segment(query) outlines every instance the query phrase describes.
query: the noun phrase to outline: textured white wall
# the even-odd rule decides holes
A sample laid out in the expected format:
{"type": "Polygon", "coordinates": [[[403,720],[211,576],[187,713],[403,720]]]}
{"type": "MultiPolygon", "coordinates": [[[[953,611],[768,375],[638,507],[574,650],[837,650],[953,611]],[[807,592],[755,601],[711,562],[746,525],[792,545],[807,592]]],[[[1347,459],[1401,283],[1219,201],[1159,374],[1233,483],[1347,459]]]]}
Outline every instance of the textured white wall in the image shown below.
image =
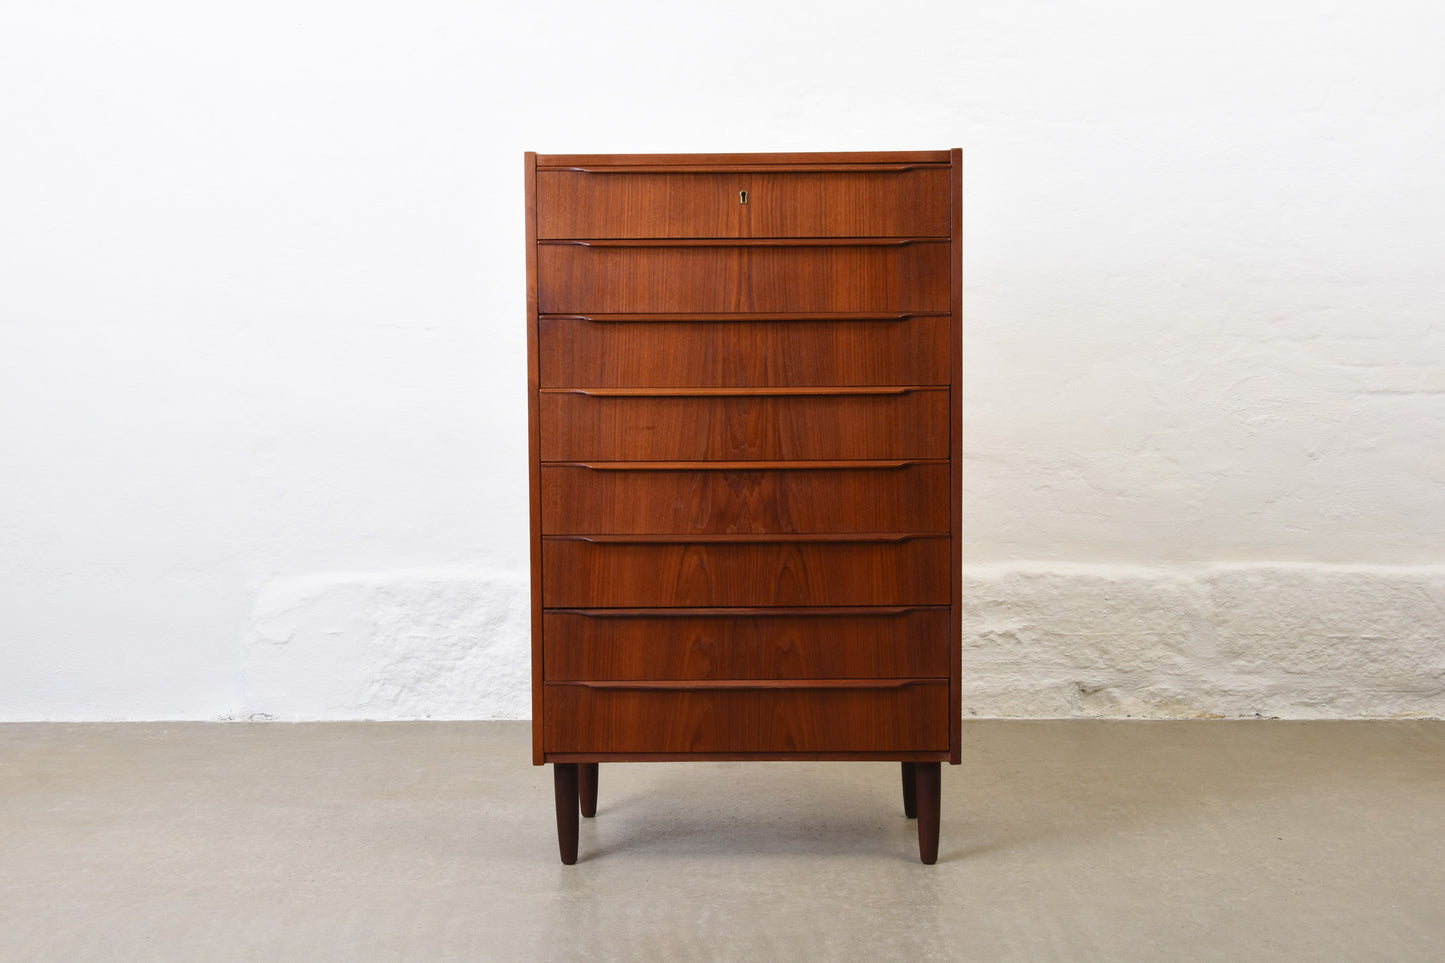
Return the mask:
{"type": "Polygon", "coordinates": [[[1445,268],[1445,73],[1438,52],[1445,8],[1430,2],[1236,0],[1190,5],[1137,2],[546,4],[271,2],[184,4],[14,1],[0,12],[0,719],[525,716],[527,654],[521,152],[966,148],[967,709],[978,714],[1445,715],[1445,268]]]}

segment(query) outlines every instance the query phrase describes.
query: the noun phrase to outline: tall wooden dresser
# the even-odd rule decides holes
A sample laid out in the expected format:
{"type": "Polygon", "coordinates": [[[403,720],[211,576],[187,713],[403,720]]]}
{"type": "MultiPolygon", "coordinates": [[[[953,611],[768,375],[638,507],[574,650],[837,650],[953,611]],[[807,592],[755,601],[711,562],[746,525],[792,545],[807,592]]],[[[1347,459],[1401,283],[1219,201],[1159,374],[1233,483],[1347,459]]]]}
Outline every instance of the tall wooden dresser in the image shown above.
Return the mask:
{"type": "Polygon", "coordinates": [[[917,817],[921,861],[935,862],[938,842],[940,762],[960,760],[961,292],[961,155],[953,152],[526,156],[533,658],[534,764],[552,763],[562,862],[577,859],[578,815],[595,815],[598,764],[615,760],[872,760],[901,762],[905,815],[917,817]]]}

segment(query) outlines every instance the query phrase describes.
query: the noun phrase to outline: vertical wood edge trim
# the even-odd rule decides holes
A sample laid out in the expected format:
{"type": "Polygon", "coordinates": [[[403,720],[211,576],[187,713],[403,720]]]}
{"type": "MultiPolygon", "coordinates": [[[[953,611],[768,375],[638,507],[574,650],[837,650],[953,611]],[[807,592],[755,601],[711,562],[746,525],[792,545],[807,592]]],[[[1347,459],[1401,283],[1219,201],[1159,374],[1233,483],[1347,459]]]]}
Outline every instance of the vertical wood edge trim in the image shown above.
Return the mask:
{"type": "Polygon", "coordinates": [[[950,252],[952,329],[951,349],[953,394],[950,398],[951,451],[952,575],[951,655],[949,712],[950,716],[950,764],[961,764],[962,563],[963,485],[963,332],[962,325],[963,285],[962,150],[954,147],[950,150],[951,248],[950,252]]]}
{"type": "Polygon", "coordinates": [[[534,766],[544,763],[544,706],[543,675],[544,653],[542,594],[542,548],[539,384],[540,386],[538,309],[536,153],[528,150],[524,155],[527,350],[529,469],[530,581],[531,606],[532,744],[534,766]]]}

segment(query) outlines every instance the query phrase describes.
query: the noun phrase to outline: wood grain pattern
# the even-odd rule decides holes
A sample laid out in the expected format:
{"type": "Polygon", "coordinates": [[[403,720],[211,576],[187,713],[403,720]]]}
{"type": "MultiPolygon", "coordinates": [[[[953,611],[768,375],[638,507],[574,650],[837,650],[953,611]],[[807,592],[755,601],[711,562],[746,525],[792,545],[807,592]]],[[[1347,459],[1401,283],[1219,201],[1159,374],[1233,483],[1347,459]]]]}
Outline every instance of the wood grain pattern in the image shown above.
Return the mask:
{"type": "Polygon", "coordinates": [[[940,680],[895,689],[780,689],[745,691],[609,690],[550,684],[545,686],[546,738],[550,751],[589,753],[630,752],[749,752],[946,750],[948,685],[940,680]]]}
{"type": "Polygon", "coordinates": [[[925,535],[900,541],[874,542],[589,542],[551,536],[543,538],[544,605],[548,607],[795,605],[948,605],[948,537],[925,535]]]}
{"type": "Polygon", "coordinates": [[[719,470],[706,468],[614,470],[562,465],[543,465],[541,485],[543,531],[548,534],[590,533],[704,533],[947,532],[951,519],[948,502],[949,466],[945,460],[878,468],[719,470]]]}
{"type": "Polygon", "coordinates": [[[541,458],[545,461],[667,461],[755,459],[890,459],[947,458],[949,389],[919,388],[899,394],[873,395],[824,394],[820,395],[621,397],[541,392],[541,458]]]}
{"type": "Polygon", "coordinates": [[[900,319],[816,320],[767,320],[693,321],[677,320],[613,321],[572,316],[540,318],[541,386],[546,387],[579,386],[759,386],[940,385],[949,383],[949,317],[942,315],[904,317],[900,319]]]}
{"type": "Polygon", "coordinates": [[[942,167],[905,167],[899,170],[831,172],[625,173],[593,173],[578,171],[539,171],[537,178],[538,232],[539,238],[640,238],[948,236],[949,169],[942,167]],[[747,192],[747,203],[740,202],[741,192],[747,192]]]}
{"type": "Polygon", "coordinates": [[[546,314],[697,312],[849,312],[882,311],[945,312],[949,310],[949,243],[921,242],[897,246],[748,247],[591,247],[540,244],[537,249],[540,283],[539,310],[546,314]]]}
{"type": "Polygon", "coordinates": [[[705,752],[655,752],[635,751],[602,753],[596,752],[548,752],[545,762],[673,762],[706,761],[772,762],[787,761],[848,761],[852,762],[947,761],[948,749],[927,751],[892,749],[891,750],[849,751],[789,750],[783,751],[746,752],[720,750],[705,752]]]}
{"type": "Polygon", "coordinates": [[[852,607],[807,609],[693,609],[547,610],[543,618],[548,641],[546,675],[549,680],[646,680],[946,678],[950,665],[947,606],[894,609],[852,607]]]}
{"type": "Polygon", "coordinates": [[[628,154],[537,154],[536,161],[538,168],[597,167],[678,167],[683,169],[724,165],[750,165],[792,169],[799,166],[848,165],[949,164],[950,151],[855,151],[849,152],[710,153],[628,154]]]}

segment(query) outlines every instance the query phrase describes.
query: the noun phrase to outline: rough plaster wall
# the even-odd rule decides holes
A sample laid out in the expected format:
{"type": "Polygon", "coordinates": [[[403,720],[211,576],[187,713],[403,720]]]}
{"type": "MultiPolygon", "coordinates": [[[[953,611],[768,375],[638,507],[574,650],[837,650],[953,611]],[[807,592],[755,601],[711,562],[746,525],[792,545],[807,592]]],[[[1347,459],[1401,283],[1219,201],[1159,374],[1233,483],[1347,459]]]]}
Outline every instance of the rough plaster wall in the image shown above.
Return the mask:
{"type": "Polygon", "coordinates": [[[980,715],[1441,715],[1440,565],[1445,564],[1445,275],[1437,262],[1445,244],[1445,71],[1438,55],[1445,5],[1286,0],[922,3],[567,4],[264,2],[0,4],[0,719],[513,716],[527,715],[525,439],[521,152],[965,148],[967,706],[980,715]]]}
{"type": "Polygon", "coordinates": [[[971,715],[1164,717],[1169,718],[1275,716],[1295,718],[1445,716],[1445,567],[1396,568],[1307,565],[1237,565],[1129,569],[1111,566],[1024,566],[1004,565],[972,566],[964,582],[964,708],[971,715]]]}
{"type": "Polygon", "coordinates": [[[526,579],[511,571],[412,572],[327,575],[278,580],[261,591],[245,636],[245,688],[242,718],[316,719],[321,718],[526,718],[530,713],[530,672],[527,660],[516,658],[515,642],[530,632],[530,596],[526,579]]]}

